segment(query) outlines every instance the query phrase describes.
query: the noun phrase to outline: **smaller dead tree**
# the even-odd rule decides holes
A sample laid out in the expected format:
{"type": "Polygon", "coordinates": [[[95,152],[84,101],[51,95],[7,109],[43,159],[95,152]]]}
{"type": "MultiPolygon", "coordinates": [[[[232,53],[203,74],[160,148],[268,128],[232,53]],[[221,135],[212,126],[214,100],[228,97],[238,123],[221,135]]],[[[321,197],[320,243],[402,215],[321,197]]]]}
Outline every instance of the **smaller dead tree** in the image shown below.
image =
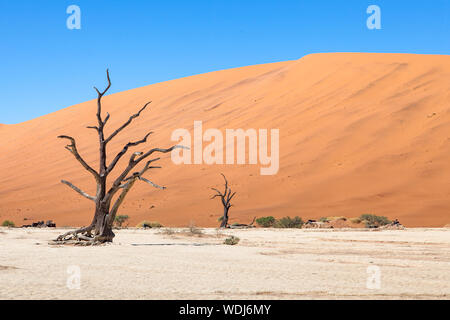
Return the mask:
{"type": "Polygon", "coordinates": [[[216,194],[211,197],[211,199],[215,199],[216,197],[220,197],[222,204],[224,208],[224,213],[221,222],[220,228],[225,228],[229,227],[228,224],[229,215],[228,215],[230,207],[232,206],[230,202],[234,196],[235,196],[236,192],[232,192],[231,188],[228,187],[228,182],[224,174],[221,173],[225,181],[225,187],[224,192],[222,192],[215,188],[211,188],[212,190],[216,192],[216,194]]]}

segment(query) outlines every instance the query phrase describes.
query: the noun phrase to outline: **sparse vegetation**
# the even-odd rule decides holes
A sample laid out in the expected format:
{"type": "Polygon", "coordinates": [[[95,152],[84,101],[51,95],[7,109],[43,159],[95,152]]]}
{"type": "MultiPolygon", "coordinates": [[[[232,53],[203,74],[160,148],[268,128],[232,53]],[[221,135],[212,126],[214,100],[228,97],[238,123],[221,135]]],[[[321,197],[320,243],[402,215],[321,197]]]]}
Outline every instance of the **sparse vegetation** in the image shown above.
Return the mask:
{"type": "Polygon", "coordinates": [[[325,218],[328,219],[328,222],[333,221],[339,221],[337,220],[347,221],[347,218],[343,216],[332,216],[325,218]]]}
{"type": "Polygon", "coordinates": [[[263,217],[256,219],[257,224],[262,227],[267,228],[273,227],[276,221],[276,219],[272,216],[266,216],[268,217],[263,217]]]}
{"type": "Polygon", "coordinates": [[[3,220],[2,226],[5,227],[15,227],[15,226],[14,222],[13,222],[9,220],[5,220],[4,222],[3,220]]]}
{"type": "Polygon", "coordinates": [[[240,239],[240,238],[233,236],[229,236],[231,237],[226,238],[223,243],[227,245],[237,245],[239,243],[240,239]]]}
{"type": "Polygon", "coordinates": [[[288,216],[275,221],[274,228],[301,228],[304,223],[302,219],[303,218],[301,218],[297,216],[293,218],[292,218],[288,216]]]}
{"type": "Polygon", "coordinates": [[[321,217],[319,220],[319,222],[324,222],[325,223],[330,222],[329,218],[327,217],[321,217]]]}
{"type": "Polygon", "coordinates": [[[351,223],[355,224],[359,224],[361,223],[361,219],[357,217],[358,218],[351,218],[349,219],[351,223]]]}
{"type": "Polygon", "coordinates": [[[189,234],[192,235],[200,236],[203,235],[203,232],[200,228],[196,227],[195,223],[193,222],[191,222],[188,228],[189,230],[189,234]]]}
{"type": "Polygon", "coordinates": [[[161,230],[160,233],[166,235],[174,235],[176,233],[173,229],[169,228],[165,228],[161,230]]]}
{"type": "Polygon", "coordinates": [[[363,222],[367,228],[375,228],[386,225],[391,223],[391,222],[387,217],[383,216],[379,216],[372,214],[363,214],[359,217],[361,221],[362,222],[363,222]]]}
{"type": "Polygon", "coordinates": [[[142,221],[135,227],[138,228],[160,228],[165,227],[162,224],[156,221],[142,221]]]}
{"type": "Polygon", "coordinates": [[[127,215],[120,215],[116,216],[114,221],[117,227],[121,228],[124,222],[128,220],[129,218],[129,216],[127,215]]]}
{"type": "Polygon", "coordinates": [[[273,227],[278,228],[300,228],[302,227],[304,223],[301,217],[295,216],[297,217],[292,218],[288,216],[280,219],[276,219],[272,216],[269,216],[265,217],[261,217],[257,219],[256,220],[257,224],[262,227],[267,228],[273,227]]]}

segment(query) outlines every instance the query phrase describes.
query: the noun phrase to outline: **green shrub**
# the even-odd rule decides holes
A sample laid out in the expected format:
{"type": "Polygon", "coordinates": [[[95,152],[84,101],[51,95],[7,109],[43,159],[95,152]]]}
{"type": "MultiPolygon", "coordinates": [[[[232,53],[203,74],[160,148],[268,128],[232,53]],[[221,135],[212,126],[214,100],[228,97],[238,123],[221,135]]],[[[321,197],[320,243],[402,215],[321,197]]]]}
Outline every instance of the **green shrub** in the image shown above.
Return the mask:
{"type": "Polygon", "coordinates": [[[5,220],[4,222],[3,220],[2,226],[5,227],[15,227],[15,226],[14,222],[13,222],[9,220],[5,220]]]}
{"type": "Polygon", "coordinates": [[[129,216],[127,215],[120,215],[116,216],[114,220],[115,224],[119,227],[122,227],[123,223],[129,219],[129,216]]]}
{"type": "Polygon", "coordinates": [[[145,221],[141,221],[136,227],[137,228],[144,228],[144,225],[151,228],[161,228],[164,226],[158,222],[145,221]]]}
{"type": "Polygon", "coordinates": [[[367,228],[373,228],[386,225],[391,223],[391,222],[387,217],[383,216],[379,216],[372,214],[363,214],[358,218],[364,223],[367,228]]]}
{"type": "Polygon", "coordinates": [[[288,216],[275,221],[274,227],[279,228],[301,228],[304,223],[302,219],[301,218],[297,216],[293,218],[292,218],[288,216]]]}
{"type": "Polygon", "coordinates": [[[276,220],[275,219],[273,216],[266,216],[268,217],[263,217],[256,219],[256,223],[260,226],[266,228],[273,227],[275,223],[276,220]]]}
{"type": "Polygon", "coordinates": [[[225,239],[223,243],[227,245],[235,245],[239,243],[240,239],[240,238],[233,236],[231,236],[226,239],[225,239]]]}

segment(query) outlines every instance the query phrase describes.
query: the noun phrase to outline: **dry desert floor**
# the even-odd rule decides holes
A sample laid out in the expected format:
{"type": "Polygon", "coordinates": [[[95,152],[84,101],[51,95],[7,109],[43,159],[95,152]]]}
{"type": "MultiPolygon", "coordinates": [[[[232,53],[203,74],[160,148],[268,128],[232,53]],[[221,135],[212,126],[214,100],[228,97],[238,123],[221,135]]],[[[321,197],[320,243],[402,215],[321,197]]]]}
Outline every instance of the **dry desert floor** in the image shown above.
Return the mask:
{"type": "Polygon", "coordinates": [[[170,229],[174,234],[163,230],[149,230],[127,229],[117,231],[114,244],[94,247],[75,247],[49,245],[49,241],[65,230],[0,228],[0,299],[450,299],[450,229],[410,229],[403,231],[321,230],[282,230],[260,229],[218,231],[214,229],[202,229],[202,236],[190,234],[187,229],[170,229]],[[235,246],[222,245],[224,238],[231,234],[237,236],[242,240],[235,246]],[[380,287],[376,289],[376,284],[367,286],[368,279],[374,279],[371,270],[380,270],[380,287]]]}

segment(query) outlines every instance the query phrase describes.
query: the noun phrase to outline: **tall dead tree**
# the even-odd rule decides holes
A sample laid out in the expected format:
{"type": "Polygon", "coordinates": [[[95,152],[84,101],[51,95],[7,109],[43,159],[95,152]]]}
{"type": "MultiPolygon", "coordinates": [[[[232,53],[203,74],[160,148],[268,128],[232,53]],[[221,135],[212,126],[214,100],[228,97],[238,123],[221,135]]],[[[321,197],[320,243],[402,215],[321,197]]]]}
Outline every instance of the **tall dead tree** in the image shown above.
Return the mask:
{"type": "Polygon", "coordinates": [[[220,228],[227,228],[228,226],[228,221],[229,217],[228,213],[231,206],[230,202],[235,195],[236,193],[235,191],[233,194],[231,188],[228,187],[228,182],[224,174],[221,173],[225,181],[225,187],[224,192],[222,192],[215,188],[210,188],[216,192],[217,193],[210,198],[213,199],[217,197],[220,197],[224,210],[223,216],[221,222],[220,228]]]}
{"type": "Polygon", "coordinates": [[[95,202],[95,211],[93,219],[89,226],[60,235],[55,241],[65,242],[69,240],[86,241],[92,244],[111,242],[115,236],[112,229],[115,218],[118,211],[125,198],[137,180],[144,181],[157,188],[164,189],[142,176],[150,169],[161,167],[150,165],[161,158],[148,159],[146,163],[139,171],[133,171],[137,165],[141,163],[155,153],[168,153],[181,146],[173,146],[167,149],[157,148],[153,148],[146,152],[134,152],[129,159],[127,166],[119,176],[115,179],[110,187],[107,186],[107,180],[109,176],[113,171],[121,158],[126,154],[130,147],[134,147],[146,143],[148,138],[153,132],[147,133],[142,139],[134,142],[128,142],[109,164],[107,161],[107,147],[110,142],[129,125],[130,125],[135,118],[139,117],[151,102],[146,103],[137,113],[129,117],[127,121],[107,137],[105,137],[104,128],[111,116],[108,112],[105,118],[102,117],[102,99],[111,86],[109,71],[107,70],[107,78],[108,84],[105,90],[101,92],[94,87],[98,95],[97,100],[97,125],[86,127],[94,130],[98,133],[99,145],[99,170],[97,171],[86,162],[78,152],[76,141],[73,137],[62,135],[57,138],[68,140],[69,144],[65,147],[86,170],[94,177],[97,187],[96,195],[92,196],[83,191],[68,181],[62,180],[62,182],[86,198],[95,202]]]}

